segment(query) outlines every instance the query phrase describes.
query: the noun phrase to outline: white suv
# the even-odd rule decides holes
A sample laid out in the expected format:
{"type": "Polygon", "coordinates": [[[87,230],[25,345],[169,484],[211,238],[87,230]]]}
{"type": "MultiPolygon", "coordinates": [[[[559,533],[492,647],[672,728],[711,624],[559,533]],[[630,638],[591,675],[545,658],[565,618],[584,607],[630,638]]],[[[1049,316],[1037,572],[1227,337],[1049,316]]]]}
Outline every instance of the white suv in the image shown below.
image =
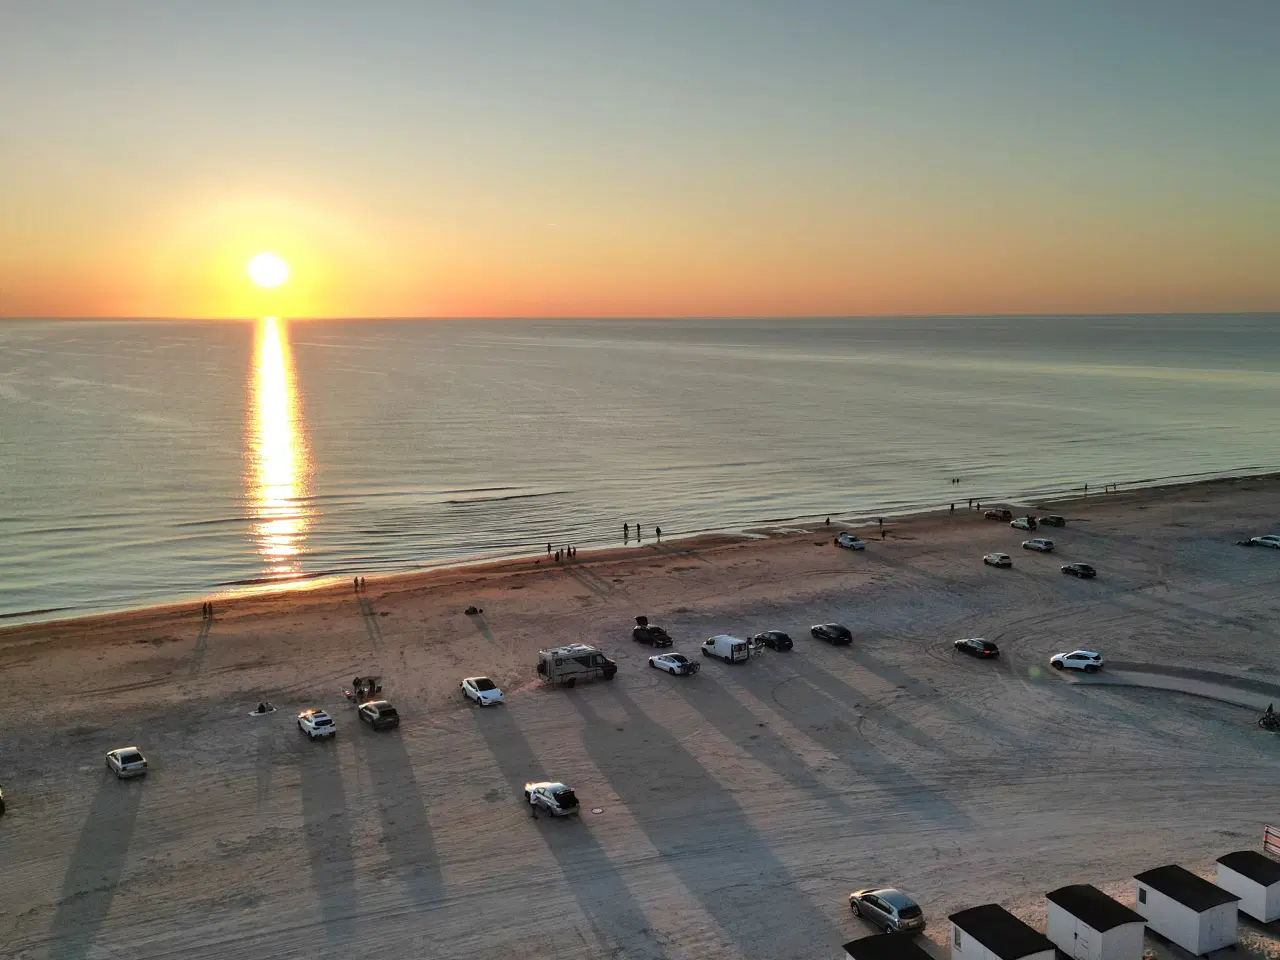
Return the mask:
{"type": "Polygon", "coordinates": [[[311,739],[336,736],[336,725],[332,718],[323,710],[315,709],[308,709],[300,713],[298,717],[298,724],[301,731],[308,734],[311,739]]]}
{"type": "Polygon", "coordinates": [[[1081,670],[1088,673],[1093,673],[1103,668],[1104,664],[1102,656],[1094,651],[1077,650],[1069,653],[1062,653],[1052,656],[1049,663],[1056,669],[1072,669],[1081,670]]]}

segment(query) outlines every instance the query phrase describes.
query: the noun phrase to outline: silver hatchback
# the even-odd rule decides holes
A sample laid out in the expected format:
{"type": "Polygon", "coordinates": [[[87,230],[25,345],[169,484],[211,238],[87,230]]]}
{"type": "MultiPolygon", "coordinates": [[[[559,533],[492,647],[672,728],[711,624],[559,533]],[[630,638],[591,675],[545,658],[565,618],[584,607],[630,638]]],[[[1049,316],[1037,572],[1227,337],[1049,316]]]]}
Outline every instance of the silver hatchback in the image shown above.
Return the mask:
{"type": "Polygon", "coordinates": [[[853,892],[849,896],[850,907],[855,914],[865,919],[885,932],[919,933],[925,929],[926,924],[922,909],[906,894],[895,888],[871,888],[853,892]]]}

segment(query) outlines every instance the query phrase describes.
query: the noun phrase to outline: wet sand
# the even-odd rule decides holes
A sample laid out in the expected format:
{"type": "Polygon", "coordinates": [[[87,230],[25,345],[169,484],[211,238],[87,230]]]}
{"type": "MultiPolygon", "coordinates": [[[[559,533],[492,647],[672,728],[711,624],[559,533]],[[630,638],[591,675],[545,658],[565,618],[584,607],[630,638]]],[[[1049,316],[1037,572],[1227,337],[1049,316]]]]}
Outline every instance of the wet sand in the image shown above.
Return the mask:
{"type": "MultiPolygon", "coordinates": [[[[895,882],[920,897],[941,944],[947,912],[993,899],[1042,924],[1044,890],[1085,880],[1128,897],[1131,874],[1175,860],[1204,871],[1221,852],[1256,847],[1280,775],[1280,738],[1257,730],[1251,696],[1280,681],[1280,551],[1236,547],[1237,538],[1280,529],[1278,478],[1255,478],[1096,496],[1052,505],[1070,524],[1037,532],[1058,542],[1052,556],[1017,549],[1026,534],[962,509],[889,522],[889,537],[858,554],[831,546],[838,526],[617,548],[558,565],[544,558],[373,580],[358,598],[349,583],[277,595],[219,600],[212,623],[194,605],[0,629],[0,667],[11,695],[0,702],[0,774],[10,810],[0,823],[0,954],[17,957],[478,957],[786,958],[838,955],[838,944],[871,931],[850,916],[844,894],[860,885],[895,882]],[[797,646],[735,667],[708,661],[692,679],[657,674],[628,632],[637,613],[666,626],[686,654],[711,633],[787,629],[797,646]],[[573,640],[597,644],[621,664],[617,680],[567,691],[541,688],[532,669],[539,647],[573,640]],[[1163,689],[1077,682],[1047,669],[1048,655],[1078,646],[1094,647],[1135,675],[1174,663],[1191,674],[1163,689]],[[397,733],[360,728],[341,694],[354,674],[380,673],[405,722],[397,733]],[[531,820],[519,797],[524,781],[549,777],[573,784],[586,807],[580,821],[531,820]],[[153,761],[145,780],[117,783],[101,766],[105,750],[138,744],[153,761]],[[507,690],[506,707],[478,711],[460,700],[458,680],[486,672],[507,690]],[[292,718],[309,705],[328,707],[341,725],[336,742],[307,743],[292,718]],[[842,620],[855,632],[852,648],[833,648],[809,638],[809,624],[842,620]],[[961,659],[951,642],[982,635],[1002,646],[998,664],[961,659]],[[1192,695],[1200,683],[1250,691],[1236,703],[1192,695]],[[1077,559],[1097,566],[1097,581],[1062,577],[1058,566],[1077,559]],[[1013,570],[984,568],[980,556],[995,549],[1014,555],[1013,570]],[[281,708],[267,719],[244,716],[263,697],[281,708]]],[[[1276,955],[1275,936],[1242,926],[1252,952],[1276,955]]]]}

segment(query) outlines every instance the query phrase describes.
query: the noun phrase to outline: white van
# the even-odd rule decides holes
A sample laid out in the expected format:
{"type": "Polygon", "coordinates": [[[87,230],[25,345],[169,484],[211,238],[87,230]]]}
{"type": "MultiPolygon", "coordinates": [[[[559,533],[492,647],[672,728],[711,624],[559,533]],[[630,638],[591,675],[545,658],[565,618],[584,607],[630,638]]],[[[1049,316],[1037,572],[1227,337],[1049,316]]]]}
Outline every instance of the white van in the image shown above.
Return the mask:
{"type": "Polygon", "coordinates": [[[701,649],[703,656],[713,656],[730,663],[748,661],[750,654],[749,644],[746,640],[728,635],[718,635],[708,639],[702,644],[701,649]]]}

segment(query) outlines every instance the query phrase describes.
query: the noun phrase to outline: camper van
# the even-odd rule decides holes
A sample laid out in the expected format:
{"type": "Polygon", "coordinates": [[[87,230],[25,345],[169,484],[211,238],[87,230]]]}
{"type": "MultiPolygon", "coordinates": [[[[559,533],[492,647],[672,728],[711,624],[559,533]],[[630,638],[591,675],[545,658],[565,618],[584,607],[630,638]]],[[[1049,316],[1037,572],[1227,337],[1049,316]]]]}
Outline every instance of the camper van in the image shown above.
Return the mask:
{"type": "Polygon", "coordinates": [[[616,661],[606,657],[596,648],[580,643],[575,643],[540,651],[537,672],[544,682],[554,685],[563,684],[572,688],[579,680],[585,681],[599,679],[612,680],[617,671],[616,661]]]}
{"type": "Polygon", "coordinates": [[[718,658],[730,663],[748,661],[750,654],[749,644],[746,640],[728,635],[718,635],[705,640],[701,647],[701,651],[704,656],[710,656],[718,658]]]}

